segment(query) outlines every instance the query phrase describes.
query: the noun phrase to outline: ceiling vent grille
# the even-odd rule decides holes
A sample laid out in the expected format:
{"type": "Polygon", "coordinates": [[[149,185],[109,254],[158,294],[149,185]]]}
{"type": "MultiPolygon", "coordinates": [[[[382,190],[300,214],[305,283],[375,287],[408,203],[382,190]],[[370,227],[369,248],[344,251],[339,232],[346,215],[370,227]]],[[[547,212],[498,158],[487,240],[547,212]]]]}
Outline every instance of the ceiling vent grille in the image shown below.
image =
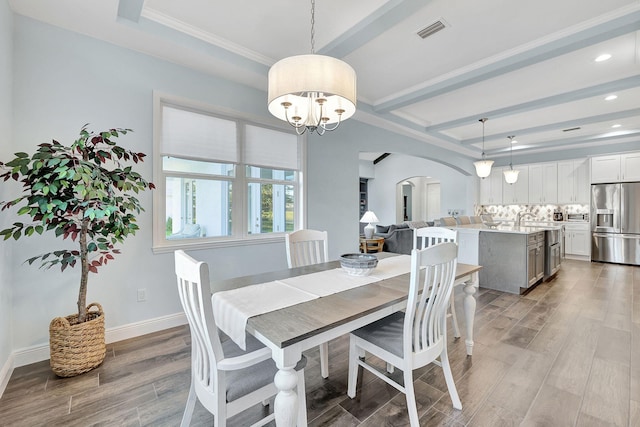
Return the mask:
{"type": "Polygon", "coordinates": [[[582,128],[580,127],[574,127],[572,128],[564,129],[563,132],[569,132],[579,130],[582,128]]]}
{"type": "Polygon", "coordinates": [[[417,35],[424,39],[432,35],[445,28],[445,25],[440,19],[432,24],[422,29],[417,32],[417,35]]]}

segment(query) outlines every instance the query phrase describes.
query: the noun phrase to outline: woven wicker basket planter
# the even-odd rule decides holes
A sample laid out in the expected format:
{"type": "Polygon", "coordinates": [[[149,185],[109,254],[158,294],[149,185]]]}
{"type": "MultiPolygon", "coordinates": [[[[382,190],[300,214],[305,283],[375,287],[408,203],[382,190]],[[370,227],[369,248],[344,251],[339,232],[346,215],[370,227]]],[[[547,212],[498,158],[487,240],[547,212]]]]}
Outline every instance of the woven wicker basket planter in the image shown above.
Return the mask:
{"type": "Polygon", "coordinates": [[[91,303],[87,308],[87,322],[77,323],[78,314],[62,317],[57,317],[51,321],[49,330],[50,336],[50,366],[54,373],[61,377],[72,377],[91,370],[103,362],[106,352],[105,338],[104,315],[101,305],[97,303],[91,303]],[[89,311],[94,306],[97,310],[89,311]]]}

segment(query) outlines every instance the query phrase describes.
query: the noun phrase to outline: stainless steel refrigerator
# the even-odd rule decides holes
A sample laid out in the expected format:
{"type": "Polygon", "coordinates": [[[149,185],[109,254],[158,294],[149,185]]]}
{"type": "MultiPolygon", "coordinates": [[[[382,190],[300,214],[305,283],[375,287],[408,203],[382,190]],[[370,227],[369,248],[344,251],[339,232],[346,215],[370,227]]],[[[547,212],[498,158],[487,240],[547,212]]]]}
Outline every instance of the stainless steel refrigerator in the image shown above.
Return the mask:
{"type": "Polygon", "coordinates": [[[640,265],[640,182],[630,183],[602,184],[591,184],[591,213],[592,243],[591,257],[592,261],[597,261],[626,264],[640,265]]]}

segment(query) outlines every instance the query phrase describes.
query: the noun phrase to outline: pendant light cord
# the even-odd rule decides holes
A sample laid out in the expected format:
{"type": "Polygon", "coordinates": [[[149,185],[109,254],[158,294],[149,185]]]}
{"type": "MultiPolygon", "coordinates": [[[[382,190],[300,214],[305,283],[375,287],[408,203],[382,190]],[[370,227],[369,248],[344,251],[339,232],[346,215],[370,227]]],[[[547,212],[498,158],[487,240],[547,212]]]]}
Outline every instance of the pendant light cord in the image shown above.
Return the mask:
{"type": "Polygon", "coordinates": [[[311,54],[315,54],[315,0],[311,0],[311,54]]]}

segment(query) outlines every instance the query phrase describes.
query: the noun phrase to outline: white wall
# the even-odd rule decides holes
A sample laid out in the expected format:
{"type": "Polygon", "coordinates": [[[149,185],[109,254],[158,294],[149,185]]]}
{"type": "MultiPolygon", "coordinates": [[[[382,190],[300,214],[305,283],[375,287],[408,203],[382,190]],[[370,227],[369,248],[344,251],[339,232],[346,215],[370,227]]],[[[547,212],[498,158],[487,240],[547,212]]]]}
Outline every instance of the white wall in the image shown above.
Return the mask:
{"type": "Polygon", "coordinates": [[[475,188],[477,181],[476,175],[466,175],[450,167],[433,161],[418,157],[399,154],[392,154],[376,165],[375,170],[375,179],[369,180],[368,193],[369,209],[374,211],[379,219],[382,226],[396,223],[396,184],[408,178],[423,175],[427,175],[441,182],[441,216],[446,216],[447,209],[453,208],[464,209],[466,214],[472,213],[475,196],[475,188]]]}
{"type": "MultiPolygon", "coordinates": [[[[12,69],[13,19],[7,0],[0,0],[0,159],[8,159],[11,153],[12,133],[12,69]]],[[[2,241],[0,245],[0,396],[4,388],[3,382],[9,371],[9,358],[12,352],[12,323],[11,316],[12,310],[11,303],[12,261],[9,243],[2,241]]],[[[8,216],[2,215],[0,219],[0,229],[4,229],[10,224],[8,216]]],[[[8,196],[6,185],[0,185],[0,200],[5,200],[8,196]]]]}
{"type": "MultiPolygon", "coordinates": [[[[54,138],[66,142],[74,138],[83,124],[90,123],[92,129],[100,130],[106,127],[129,127],[136,131],[121,139],[122,144],[148,154],[152,154],[152,90],[158,91],[267,118],[266,93],[204,74],[19,16],[15,16],[14,95],[14,148],[32,152],[37,144],[54,138]]],[[[459,168],[472,171],[471,161],[441,149],[357,122],[349,119],[335,132],[309,138],[307,171],[308,227],[329,230],[331,257],[358,248],[359,151],[405,152],[410,155],[439,156],[459,168]]],[[[151,192],[139,197],[148,210],[139,217],[140,232],[122,245],[122,253],[98,274],[90,276],[88,301],[99,301],[105,309],[108,328],[181,312],[175,287],[172,254],[153,255],[151,248],[152,232],[151,192]],[[147,288],[147,302],[136,303],[137,288],[147,288]]],[[[61,245],[61,241],[50,236],[19,240],[7,244],[16,255],[11,267],[21,282],[13,284],[12,294],[14,335],[12,346],[13,351],[48,343],[48,323],[53,317],[74,312],[79,272],[73,270],[62,273],[56,270],[44,271],[21,263],[23,259],[61,245]]],[[[284,242],[193,252],[194,256],[209,263],[213,278],[224,278],[286,268],[284,242]]],[[[152,178],[152,165],[149,159],[137,168],[147,178],[152,178]]],[[[467,181],[458,179],[456,187],[467,185],[467,181]]]]}
{"type": "MultiPolygon", "coordinates": [[[[379,152],[402,153],[407,155],[392,154],[378,165],[387,164],[390,170],[400,170],[407,174],[401,178],[425,174],[425,167],[432,168],[428,175],[451,181],[443,190],[442,209],[455,204],[457,208],[473,207],[477,180],[473,174],[473,166],[471,161],[448,151],[353,120],[342,123],[338,131],[321,136],[311,135],[308,145],[307,195],[308,199],[308,227],[328,230],[330,258],[358,250],[359,218],[359,152],[379,152]],[[440,158],[453,167],[427,160],[440,158]]],[[[390,187],[372,191],[369,186],[369,208],[375,212],[382,224],[392,224],[395,218],[395,184],[400,180],[395,175],[389,179],[379,174],[383,169],[376,166],[375,177],[368,182],[375,187],[375,182],[387,183],[390,187]],[[389,201],[388,193],[392,195],[389,201]]]]}

